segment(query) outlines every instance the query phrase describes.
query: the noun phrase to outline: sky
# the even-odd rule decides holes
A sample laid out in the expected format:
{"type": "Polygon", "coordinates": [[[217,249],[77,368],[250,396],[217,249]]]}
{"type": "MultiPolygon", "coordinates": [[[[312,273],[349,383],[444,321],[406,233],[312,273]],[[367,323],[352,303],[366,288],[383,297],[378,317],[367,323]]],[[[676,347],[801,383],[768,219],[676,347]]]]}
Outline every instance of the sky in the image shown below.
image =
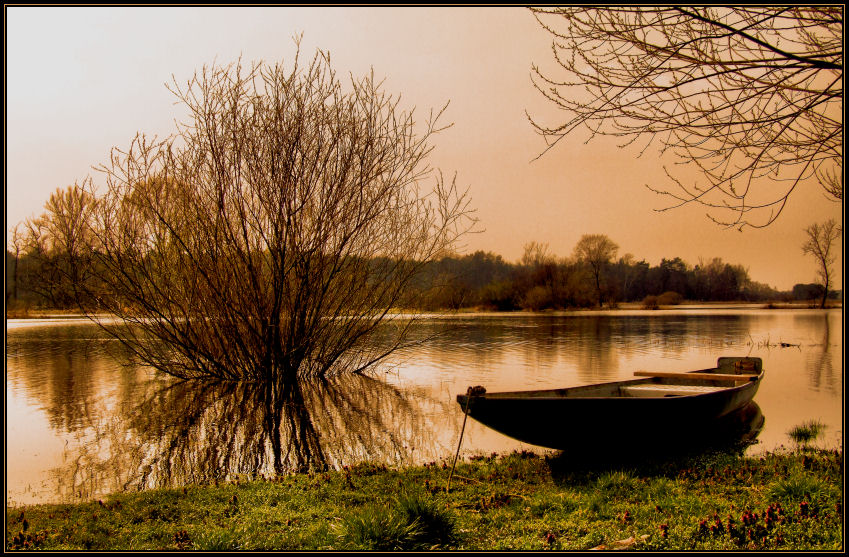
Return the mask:
{"type": "MultiPolygon", "coordinates": [[[[52,191],[92,177],[96,183],[103,178],[94,168],[108,161],[111,147],[127,147],[137,132],[164,137],[174,132],[180,110],[165,83],[183,83],[205,65],[241,60],[290,63],[296,50],[293,36],[302,35],[301,53],[312,54],[319,48],[330,52],[332,66],[341,74],[363,75],[372,70],[384,80],[384,92],[401,95],[402,105],[424,115],[449,103],[443,120],[454,125],[435,138],[431,164],[469,189],[481,231],[466,238],[462,251],[486,250],[516,262],[529,241],[547,244],[550,254],[569,257],[582,234],[605,234],[619,246],[618,256],[628,254],[657,266],[663,258],[679,257],[692,266],[716,257],[747,268],[751,279],[784,290],[816,280],[815,260],[801,252],[807,225],[833,218],[842,224],[843,205],[829,200],[814,181],[797,188],[779,219],[764,229],[727,229],[706,218],[706,208],[694,204],[662,212],[671,201],[648,190],[647,185],[669,188],[662,161],[651,150],[641,155],[609,138],[568,137],[538,159],[547,144],[529,123],[526,112],[548,124],[562,118],[532,86],[530,75],[533,62],[552,70],[551,39],[525,7],[118,7],[6,6],[6,230],[27,218],[40,214],[52,191]]],[[[842,237],[833,285],[842,289],[842,237]]]]}

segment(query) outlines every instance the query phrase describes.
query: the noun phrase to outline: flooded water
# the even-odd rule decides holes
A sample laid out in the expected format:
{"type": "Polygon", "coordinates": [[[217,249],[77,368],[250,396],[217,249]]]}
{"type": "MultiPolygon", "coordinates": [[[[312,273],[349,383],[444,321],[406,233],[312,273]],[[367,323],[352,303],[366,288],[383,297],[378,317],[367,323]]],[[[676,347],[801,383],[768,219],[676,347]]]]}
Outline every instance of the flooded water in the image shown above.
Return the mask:
{"type": "MultiPolygon", "coordinates": [[[[634,370],[683,371],[713,367],[720,356],[756,356],[763,359],[766,375],[755,398],[764,422],[749,453],[756,453],[793,445],[786,432],[805,421],[818,420],[827,426],[818,446],[843,447],[843,380],[842,311],[684,308],[670,311],[623,311],[558,314],[481,314],[425,319],[413,331],[422,343],[400,352],[371,378],[354,377],[293,389],[174,382],[157,376],[148,369],[126,364],[117,341],[107,338],[95,325],[77,319],[7,320],[6,429],[7,505],[92,499],[114,491],[220,481],[239,474],[275,475],[322,465],[334,467],[365,461],[398,465],[452,459],[463,425],[463,412],[454,399],[471,385],[483,385],[490,391],[565,387],[633,377],[634,370]]],[[[523,449],[544,450],[510,439],[469,419],[463,432],[462,453],[475,454],[523,449]]]]}

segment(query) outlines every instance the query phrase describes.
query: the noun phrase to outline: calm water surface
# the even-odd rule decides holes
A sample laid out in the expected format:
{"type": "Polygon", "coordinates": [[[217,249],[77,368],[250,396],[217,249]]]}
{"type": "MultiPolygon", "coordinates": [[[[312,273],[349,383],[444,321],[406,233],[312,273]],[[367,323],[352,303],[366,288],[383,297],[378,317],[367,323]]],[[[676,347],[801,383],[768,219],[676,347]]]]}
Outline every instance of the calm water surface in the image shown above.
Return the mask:
{"type": "MultiPolygon", "coordinates": [[[[682,371],[712,367],[720,356],[749,355],[763,358],[766,375],[755,398],[765,420],[757,441],[748,451],[755,454],[791,445],[787,430],[813,418],[827,425],[819,446],[843,447],[843,381],[842,310],[690,309],[667,311],[582,312],[575,314],[483,314],[428,319],[416,326],[415,337],[426,342],[400,352],[372,378],[354,377],[288,391],[244,386],[176,383],[156,376],[148,369],[127,364],[118,344],[84,319],[7,320],[6,431],[7,504],[71,501],[99,497],[108,492],[216,481],[245,473],[280,474],[322,463],[333,468],[365,460],[393,465],[429,462],[453,457],[464,419],[454,397],[472,385],[484,385],[489,391],[553,388],[630,378],[635,370],[682,371]]],[[[469,419],[461,445],[465,454],[538,448],[514,441],[469,419]]]]}

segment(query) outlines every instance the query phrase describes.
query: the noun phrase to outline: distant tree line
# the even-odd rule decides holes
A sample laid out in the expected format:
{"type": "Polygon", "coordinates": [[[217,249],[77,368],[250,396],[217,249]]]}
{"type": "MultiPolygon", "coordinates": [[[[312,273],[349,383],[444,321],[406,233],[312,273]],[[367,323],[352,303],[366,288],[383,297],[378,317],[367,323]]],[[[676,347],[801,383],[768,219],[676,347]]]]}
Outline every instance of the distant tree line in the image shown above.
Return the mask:
{"type": "MultiPolygon", "coordinates": [[[[425,309],[458,309],[475,307],[497,311],[614,307],[621,303],[642,303],[646,308],[678,304],[685,300],[702,302],[715,301],[776,302],[811,301],[821,297],[823,286],[816,284],[798,284],[790,291],[781,291],[751,279],[745,266],[727,263],[717,257],[691,266],[680,258],[663,259],[656,266],[627,254],[614,260],[615,245],[603,235],[585,235],[578,244],[573,257],[559,258],[547,253],[547,246],[533,242],[525,246],[525,253],[519,262],[512,263],[491,252],[477,251],[471,254],[446,257],[429,265],[421,278],[422,287],[436,285],[425,309]],[[609,257],[593,262],[586,249],[588,239],[610,243],[606,247],[609,257]]],[[[843,292],[829,291],[829,299],[838,298],[843,292]]]]}
{"type": "MultiPolygon", "coordinates": [[[[657,266],[628,254],[615,258],[617,246],[604,235],[585,235],[577,245],[573,256],[560,258],[549,253],[547,245],[534,242],[527,244],[520,260],[512,263],[491,252],[479,251],[466,255],[447,256],[424,265],[416,278],[415,286],[423,294],[416,297],[418,309],[429,310],[474,308],[501,311],[615,307],[620,303],[642,303],[645,308],[678,304],[685,300],[700,302],[717,301],[775,302],[812,301],[823,297],[823,286],[819,284],[796,284],[791,291],[782,291],[752,280],[744,266],[725,262],[719,257],[700,261],[693,267],[679,257],[663,258],[657,266]]],[[[91,281],[90,274],[81,269],[74,280],[66,250],[46,249],[36,240],[43,237],[30,222],[18,249],[6,252],[6,305],[62,309],[72,309],[79,303],[94,303],[80,294],[92,291],[92,285],[80,289],[80,281],[91,281]]],[[[839,298],[843,293],[830,290],[828,299],[839,298]]],[[[39,222],[44,226],[49,212],[39,222]]]]}

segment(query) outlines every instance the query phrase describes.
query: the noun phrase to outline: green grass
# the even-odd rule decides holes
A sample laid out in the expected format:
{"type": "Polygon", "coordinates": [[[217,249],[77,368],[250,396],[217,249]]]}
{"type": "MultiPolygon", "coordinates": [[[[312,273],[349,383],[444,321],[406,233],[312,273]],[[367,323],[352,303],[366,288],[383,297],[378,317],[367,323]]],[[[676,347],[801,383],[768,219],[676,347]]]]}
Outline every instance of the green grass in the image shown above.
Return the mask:
{"type": "Polygon", "coordinates": [[[390,550],[441,549],[464,550],[585,550],[597,547],[687,551],[738,550],[843,550],[843,451],[808,449],[748,457],[722,452],[642,463],[581,465],[573,455],[543,456],[528,452],[483,456],[459,462],[448,494],[444,490],[450,469],[449,462],[401,469],[364,464],[335,472],[289,476],[271,480],[257,480],[114,495],[101,501],[69,505],[37,505],[6,509],[6,549],[75,550],[390,550]]]}

